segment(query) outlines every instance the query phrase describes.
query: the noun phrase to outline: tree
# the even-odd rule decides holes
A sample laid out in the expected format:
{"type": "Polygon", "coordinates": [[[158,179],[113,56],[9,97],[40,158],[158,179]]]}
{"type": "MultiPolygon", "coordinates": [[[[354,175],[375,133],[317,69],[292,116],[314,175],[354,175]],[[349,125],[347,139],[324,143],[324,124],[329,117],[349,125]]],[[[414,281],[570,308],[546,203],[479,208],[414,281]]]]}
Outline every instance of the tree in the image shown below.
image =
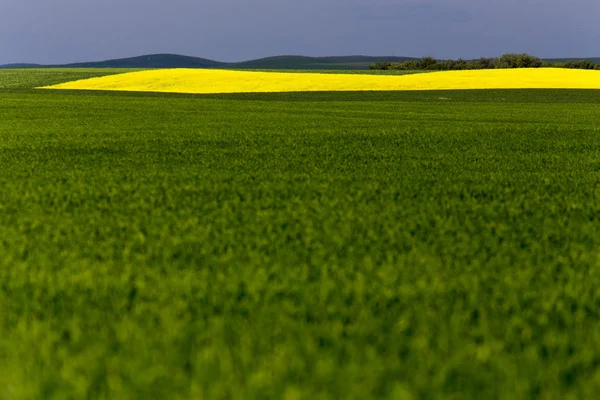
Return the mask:
{"type": "Polygon", "coordinates": [[[418,68],[421,69],[425,70],[430,69],[434,69],[435,64],[436,66],[437,61],[435,58],[427,56],[426,56],[421,58],[421,59],[418,63],[418,68]]]}
{"type": "Polygon", "coordinates": [[[494,67],[494,59],[492,58],[482,58],[484,57],[480,58],[478,62],[480,70],[481,69],[493,69],[494,67]]]}
{"type": "Polygon", "coordinates": [[[542,60],[536,57],[529,55],[525,53],[521,54],[515,54],[510,53],[506,54],[503,54],[500,58],[496,59],[495,66],[497,68],[539,68],[542,64],[542,60]]]}

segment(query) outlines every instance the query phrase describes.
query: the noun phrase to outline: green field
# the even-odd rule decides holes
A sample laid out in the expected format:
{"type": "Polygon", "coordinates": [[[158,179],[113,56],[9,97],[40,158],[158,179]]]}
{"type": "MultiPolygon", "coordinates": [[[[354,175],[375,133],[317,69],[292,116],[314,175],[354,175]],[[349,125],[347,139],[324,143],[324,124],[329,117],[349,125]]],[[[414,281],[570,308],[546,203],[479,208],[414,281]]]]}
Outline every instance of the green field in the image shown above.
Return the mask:
{"type": "Polygon", "coordinates": [[[0,70],[0,90],[6,91],[10,89],[31,90],[36,87],[45,86],[71,81],[115,74],[137,71],[138,69],[84,68],[75,69],[73,68],[33,68],[29,69],[6,69],[0,70]]]}
{"type": "Polygon", "coordinates": [[[65,70],[54,75],[38,70],[18,73],[0,70],[0,257],[0,399],[600,399],[600,95],[598,91],[541,90],[213,95],[207,96],[102,92],[37,91],[30,88],[101,72],[65,70]]]}

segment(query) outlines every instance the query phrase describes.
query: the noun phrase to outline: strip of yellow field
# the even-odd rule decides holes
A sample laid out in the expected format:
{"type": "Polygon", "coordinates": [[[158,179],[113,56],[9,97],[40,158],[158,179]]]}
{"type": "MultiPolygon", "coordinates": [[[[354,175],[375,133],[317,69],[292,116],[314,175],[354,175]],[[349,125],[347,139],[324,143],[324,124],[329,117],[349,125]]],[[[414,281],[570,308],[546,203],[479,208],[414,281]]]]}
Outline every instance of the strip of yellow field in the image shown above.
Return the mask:
{"type": "Polygon", "coordinates": [[[140,71],[64,83],[43,88],[56,89],[105,90],[122,91],[164,92],[209,94],[214,93],[283,92],[314,91],[374,91],[429,90],[486,89],[518,89],[525,88],[550,89],[554,88],[575,89],[600,89],[600,71],[542,68],[534,69],[512,69],[448,71],[396,76],[349,74],[291,73],[193,69],[172,69],[140,71]]]}

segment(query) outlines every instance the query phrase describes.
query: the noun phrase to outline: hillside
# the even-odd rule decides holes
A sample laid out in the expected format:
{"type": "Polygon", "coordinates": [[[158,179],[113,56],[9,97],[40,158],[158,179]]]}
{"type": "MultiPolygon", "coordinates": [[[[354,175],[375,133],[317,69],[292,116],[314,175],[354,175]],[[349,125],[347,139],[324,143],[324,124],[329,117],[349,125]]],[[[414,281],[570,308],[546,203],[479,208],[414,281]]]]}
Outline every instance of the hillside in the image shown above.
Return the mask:
{"type": "Polygon", "coordinates": [[[276,56],[236,63],[231,63],[226,66],[230,68],[251,69],[350,69],[368,69],[369,65],[379,61],[387,61],[400,62],[414,59],[415,58],[384,56],[379,57],[369,56],[343,56],[321,57],[312,57],[292,55],[285,55],[281,56],[276,56]]]}
{"type": "MultiPolygon", "coordinates": [[[[0,68],[29,68],[33,67],[42,68],[56,67],[67,68],[194,68],[252,69],[279,69],[302,70],[367,70],[369,66],[377,62],[401,62],[418,59],[410,57],[382,56],[339,56],[313,57],[293,55],[285,55],[269,57],[240,62],[229,63],[197,57],[172,54],[153,54],[127,58],[115,59],[93,62],[85,62],[55,65],[24,64],[24,63],[0,65],[0,68]]],[[[566,62],[572,60],[586,59],[596,63],[600,63],[600,58],[557,58],[544,60],[550,62],[566,62]]]]}
{"type": "Polygon", "coordinates": [[[367,69],[370,64],[379,61],[393,61],[397,62],[409,60],[413,58],[384,56],[380,57],[364,56],[309,57],[291,55],[270,57],[234,63],[227,63],[203,58],[186,56],[174,54],[152,54],[135,57],[92,62],[85,62],[57,65],[13,64],[0,67],[13,68],[35,67],[70,68],[225,68],[248,69],[354,69],[367,69]]]}
{"type": "Polygon", "coordinates": [[[136,57],[108,60],[96,62],[89,62],[75,63],[60,65],[60,67],[67,67],[71,68],[75,67],[96,68],[206,68],[223,67],[224,63],[203,58],[171,54],[154,54],[150,55],[144,55],[136,57]]]}
{"type": "Polygon", "coordinates": [[[24,63],[14,63],[12,64],[8,64],[0,65],[0,68],[30,68],[41,67],[41,65],[40,64],[24,63]]]}

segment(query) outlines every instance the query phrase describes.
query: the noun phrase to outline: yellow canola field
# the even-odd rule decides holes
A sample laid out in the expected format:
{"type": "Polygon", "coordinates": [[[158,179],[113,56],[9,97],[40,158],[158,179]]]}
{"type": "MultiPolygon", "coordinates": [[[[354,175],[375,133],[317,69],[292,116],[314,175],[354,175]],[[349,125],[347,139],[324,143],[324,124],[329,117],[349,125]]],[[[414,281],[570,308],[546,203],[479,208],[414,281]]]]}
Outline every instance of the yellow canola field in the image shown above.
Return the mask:
{"type": "Polygon", "coordinates": [[[483,89],[556,88],[585,89],[600,89],[600,71],[545,68],[535,69],[512,69],[448,71],[395,76],[385,75],[296,73],[193,69],[169,69],[140,71],[76,81],[45,87],[51,89],[68,89],[192,93],[204,94],[213,93],[327,91],[383,91],[428,90],[483,89]]]}

